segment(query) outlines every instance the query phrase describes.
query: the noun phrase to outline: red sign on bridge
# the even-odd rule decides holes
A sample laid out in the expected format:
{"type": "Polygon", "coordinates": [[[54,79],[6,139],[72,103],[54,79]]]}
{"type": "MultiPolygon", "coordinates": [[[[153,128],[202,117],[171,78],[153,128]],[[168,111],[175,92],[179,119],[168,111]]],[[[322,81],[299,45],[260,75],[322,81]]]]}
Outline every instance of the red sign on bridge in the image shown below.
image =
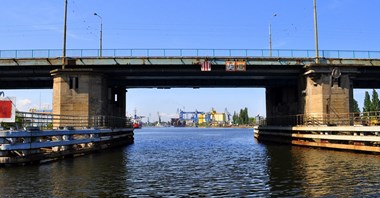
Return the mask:
{"type": "Polygon", "coordinates": [[[15,122],[15,106],[14,108],[13,103],[12,99],[8,98],[0,98],[0,122],[15,122]]]}

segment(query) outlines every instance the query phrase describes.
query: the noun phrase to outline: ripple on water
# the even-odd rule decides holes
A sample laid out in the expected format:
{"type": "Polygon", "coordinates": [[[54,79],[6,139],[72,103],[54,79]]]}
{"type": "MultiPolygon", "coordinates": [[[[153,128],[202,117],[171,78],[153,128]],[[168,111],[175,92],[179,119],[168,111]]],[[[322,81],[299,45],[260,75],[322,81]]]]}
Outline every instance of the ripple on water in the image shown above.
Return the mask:
{"type": "Polygon", "coordinates": [[[380,157],[373,155],[341,152],[273,144],[259,144],[253,138],[252,129],[214,129],[163,128],[159,129],[143,129],[135,132],[135,144],[122,148],[114,149],[81,157],[38,166],[21,167],[0,169],[0,197],[25,197],[29,196],[42,197],[202,197],[356,197],[378,197],[380,186],[378,180],[380,173],[380,157]]]}

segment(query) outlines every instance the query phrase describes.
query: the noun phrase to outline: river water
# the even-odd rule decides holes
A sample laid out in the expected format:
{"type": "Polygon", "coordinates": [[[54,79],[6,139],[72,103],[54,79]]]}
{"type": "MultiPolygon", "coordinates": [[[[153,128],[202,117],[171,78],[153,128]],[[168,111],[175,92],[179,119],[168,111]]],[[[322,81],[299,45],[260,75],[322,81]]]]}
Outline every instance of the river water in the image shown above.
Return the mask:
{"type": "Polygon", "coordinates": [[[253,137],[253,129],[207,129],[185,128],[147,128],[135,130],[135,141],[133,145],[126,146],[71,159],[67,159],[46,164],[21,167],[0,168],[0,197],[155,197],[380,197],[380,156],[376,155],[334,151],[284,145],[258,143],[253,137]]]}

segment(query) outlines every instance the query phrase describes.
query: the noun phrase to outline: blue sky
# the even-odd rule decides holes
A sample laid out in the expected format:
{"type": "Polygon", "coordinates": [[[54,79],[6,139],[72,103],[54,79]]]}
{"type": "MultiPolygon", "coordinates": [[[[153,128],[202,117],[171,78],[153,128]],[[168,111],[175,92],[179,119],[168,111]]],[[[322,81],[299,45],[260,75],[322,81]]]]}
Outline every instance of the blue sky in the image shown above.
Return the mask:
{"type": "MultiPolygon", "coordinates": [[[[257,49],[268,49],[268,26],[272,23],[273,49],[314,49],[313,16],[313,0],[190,0],[186,1],[168,0],[69,0],[67,48],[72,49],[98,49],[99,43],[100,20],[92,13],[97,12],[103,19],[103,49],[150,48],[162,48],[257,49]]],[[[127,94],[127,110],[130,114],[136,108],[140,115],[152,116],[152,120],[157,119],[157,112],[160,112],[165,120],[176,114],[178,108],[184,108],[189,111],[195,110],[208,111],[213,107],[222,113],[226,107],[231,113],[248,106],[250,115],[265,114],[265,89],[204,89],[175,89],[167,90],[147,89],[129,90],[127,94]]],[[[1,0],[0,19],[0,50],[23,49],[61,49],[63,33],[63,0],[1,0]]],[[[363,50],[379,51],[380,37],[380,12],[378,12],[380,0],[318,0],[319,45],[320,49],[363,50]]],[[[7,96],[17,96],[17,109],[24,110],[34,107],[51,108],[52,90],[24,90],[20,91],[4,90],[7,96]]],[[[363,90],[355,90],[355,97],[362,106],[363,90]]]]}

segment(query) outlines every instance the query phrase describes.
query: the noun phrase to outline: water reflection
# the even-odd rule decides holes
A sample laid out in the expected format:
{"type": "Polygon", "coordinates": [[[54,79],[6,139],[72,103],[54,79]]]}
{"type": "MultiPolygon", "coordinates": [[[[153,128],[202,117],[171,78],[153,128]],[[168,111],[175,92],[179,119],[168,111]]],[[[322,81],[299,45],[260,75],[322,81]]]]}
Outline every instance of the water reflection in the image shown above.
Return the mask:
{"type": "Polygon", "coordinates": [[[300,147],[295,147],[284,145],[268,145],[268,155],[271,157],[268,161],[268,166],[270,178],[269,182],[270,186],[271,195],[278,196],[326,197],[333,195],[343,197],[361,197],[365,196],[372,197],[376,197],[380,196],[380,184],[376,180],[380,175],[380,161],[379,156],[367,154],[362,154],[346,152],[300,147]]]}
{"type": "Polygon", "coordinates": [[[350,196],[374,196],[378,197],[380,194],[380,184],[375,180],[380,174],[380,165],[379,167],[380,160],[378,156],[372,155],[332,151],[325,151],[321,152],[321,150],[313,149],[308,150],[297,148],[292,149],[293,154],[300,157],[297,158],[297,167],[303,166],[304,168],[303,175],[306,181],[303,187],[303,189],[306,195],[310,195],[325,196],[335,194],[350,196]]]}
{"type": "Polygon", "coordinates": [[[123,160],[123,153],[118,149],[105,152],[97,153],[72,159],[68,159],[47,164],[32,166],[6,168],[0,169],[0,187],[1,185],[0,197],[13,197],[17,196],[22,197],[82,197],[101,196],[121,196],[125,194],[125,179],[121,176],[126,175],[125,170],[125,164],[123,160]]]}

